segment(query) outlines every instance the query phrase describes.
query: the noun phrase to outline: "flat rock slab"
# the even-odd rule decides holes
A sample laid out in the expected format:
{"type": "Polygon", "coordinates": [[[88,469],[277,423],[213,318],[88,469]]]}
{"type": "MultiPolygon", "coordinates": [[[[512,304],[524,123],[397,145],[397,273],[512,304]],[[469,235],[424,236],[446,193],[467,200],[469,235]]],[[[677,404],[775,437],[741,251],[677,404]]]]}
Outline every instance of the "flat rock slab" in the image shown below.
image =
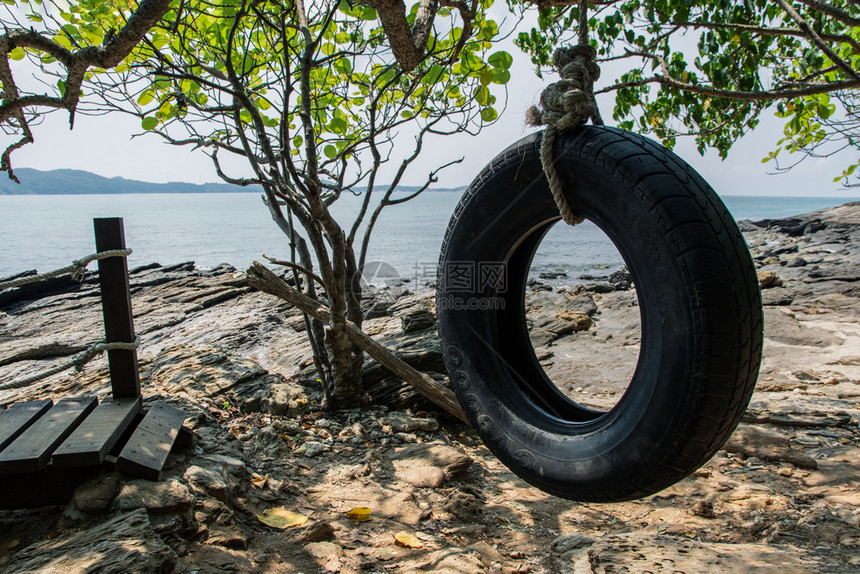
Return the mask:
{"type": "Polygon", "coordinates": [[[791,447],[789,438],[759,426],[749,425],[740,425],[724,446],[724,450],[734,453],[738,453],[748,456],[752,456],[769,461],[785,461],[800,467],[814,469],[818,467],[815,459],[791,447]]]}
{"type": "Polygon", "coordinates": [[[647,572],[687,572],[716,573],[797,574],[829,571],[828,566],[820,556],[816,557],[802,550],[790,547],[759,544],[736,544],[706,543],[663,535],[633,533],[605,536],[593,539],[577,535],[559,537],[553,542],[552,547],[557,567],[554,571],[563,574],[604,574],[619,572],[634,574],[643,574],[647,572]]]}
{"type": "Polygon", "coordinates": [[[176,479],[172,479],[164,482],[153,482],[146,480],[135,480],[124,484],[117,498],[117,503],[120,509],[125,510],[144,508],[155,514],[180,513],[190,510],[194,503],[194,498],[186,486],[176,479]]]}
{"type": "Polygon", "coordinates": [[[27,547],[12,556],[4,571],[9,574],[20,574],[38,572],[45,574],[79,574],[97,572],[101,574],[120,574],[137,573],[156,574],[173,572],[178,557],[152,529],[146,511],[141,509],[120,515],[97,526],[68,537],[60,537],[27,547]]]}
{"type": "Polygon", "coordinates": [[[472,458],[456,448],[441,444],[421,443],[395,449],[393,455],[393,464],[399,473],[412,468],[435,468],[441,470],[446,478],[455,477],[465,472],[473,462],[472,458]]]}
{"type": "Polygon", "coordinates": [[[209,347],[200,345],[179,345],[164,350],[153,364],[150,384],[164,384],[170,393],[198,391],[210,396],[215,396],[241,384],[252,381],[265,375],[267,371],[251,360],[230,356],[209,347]]]}

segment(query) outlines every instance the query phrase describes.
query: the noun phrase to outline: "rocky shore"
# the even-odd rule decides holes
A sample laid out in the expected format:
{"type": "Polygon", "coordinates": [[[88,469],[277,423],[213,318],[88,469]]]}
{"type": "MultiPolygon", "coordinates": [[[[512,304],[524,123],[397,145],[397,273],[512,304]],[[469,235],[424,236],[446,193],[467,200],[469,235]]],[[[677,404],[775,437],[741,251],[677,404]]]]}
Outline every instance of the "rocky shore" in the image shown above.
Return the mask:
{"type": "MultiPolygon", "coordinates": [[[[364,373],[374,408],[333,414],[322,411],[301,314],[279,301],[246,286],[242,272],[226,265],[203,271],[190,264],[141,267],[130,272],[145,401],[166,400],[184,409],[195,440],[171,453],[162,483],[135,480],[111,470],[93,476],[65,507],[0,512],[0,568],[7,572],[440,572],[764,572],[860,572],[860,202],[787,219],[741,224],[758,266],[765,306],[766,343],[760,379],[744,422],[719,454],[690,478],[648,499],[616,504],[581,504],[554,498],[523,483],[493,457],[469,428],[445,417],[403,383],[369,362],[364,373]]],[[[571,288],[548,276],[531,285],[527,301],[533,345],[546,370],[575,400],[606,408],[619,398],[635,364],[639,346],[638,306],[624,270],[584,279],[571,288]]],[[[9,382],[62,362],[103,337],[97,283],[92,277],[80,285],[57,281],[38,290],[0,292],[0,381],[9,382]]],[[[408,285],[368,291],[366,331],[415,367],[443,382],[446,378],[434,326],[433,292],[408,285]]],[[[77,375],[59,375],[18,391],[0,391],[0,402],[110,391],[103,357],[77,375]]]]}

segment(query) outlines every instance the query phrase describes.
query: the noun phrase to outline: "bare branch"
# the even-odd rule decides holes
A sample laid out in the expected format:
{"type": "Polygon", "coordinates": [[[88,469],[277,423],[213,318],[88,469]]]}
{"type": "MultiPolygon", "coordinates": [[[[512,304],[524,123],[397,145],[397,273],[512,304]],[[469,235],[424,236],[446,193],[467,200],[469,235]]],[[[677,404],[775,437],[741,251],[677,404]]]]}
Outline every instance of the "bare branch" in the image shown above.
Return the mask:
{"type": "Polygon", "coordinates": [[[263,254],[263,257],[272,263],[281,266],[287,267],[295,270],[315,280],[319,285],[324,287],[324,282],[320,277],[305,267],[292,262],[282,260],[263,254]]]}

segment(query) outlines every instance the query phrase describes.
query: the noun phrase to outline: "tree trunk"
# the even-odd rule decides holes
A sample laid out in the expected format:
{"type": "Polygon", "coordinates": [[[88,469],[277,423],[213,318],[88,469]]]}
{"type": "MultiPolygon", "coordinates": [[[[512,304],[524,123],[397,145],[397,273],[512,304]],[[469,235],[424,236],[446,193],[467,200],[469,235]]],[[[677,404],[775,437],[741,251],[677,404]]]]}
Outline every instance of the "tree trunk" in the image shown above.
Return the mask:
{"type": "MultiPolygon", "coordinates": [[[[403,379],[431,401],[449,413],[463,421],[468,422],[453,392],[435,381],[427,375],[416,370],[364,333],[352,321],[345,321],[345,332],[354,343],[365,351],[375,360],[403,379]]],[[[311,299],[288,285],[270,270],[258,262],[254,262],[247,272],[246,280],[248,284],[262,291],[276,296],[288,302],[317,319],[325,323],[331,323],[331,315],[328,309],[316,301],[311,299]]]]}

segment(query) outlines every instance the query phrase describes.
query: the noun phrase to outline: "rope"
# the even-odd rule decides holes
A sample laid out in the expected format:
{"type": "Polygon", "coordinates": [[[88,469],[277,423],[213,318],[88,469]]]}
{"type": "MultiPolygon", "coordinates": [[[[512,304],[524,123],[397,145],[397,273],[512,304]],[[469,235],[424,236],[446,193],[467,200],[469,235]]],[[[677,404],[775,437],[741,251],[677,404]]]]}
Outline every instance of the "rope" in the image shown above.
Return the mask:
{"type": "Polygon", "coordinates": [[[583,217],[575,215],[564,194],[563,185],[556,168],[553,156],[553,146],[557,135],[567,129],[584,124],[590,119],[594,125],[603,125],[593,92],[593,83],[600,77],[600,67],[595,63],[596,51],[588,42],[587,1],[580,0],[578,34],[579,44],[571,47],[556,49],[553,55],[554,66],[562,79],[546,87],[540,96],[540,108],[533,106],[527,110],[526,120],[529,125],[536,126],[546,125],[540,149],[541,162],[553,196],[563,220],[570,225],[576,225],[584,221],[583,217]]]}
{"type": "Polygon", "coordinates": [[[114,257],[127,257],[132,253],[132,249],[117,249],[115,250],[108,250],[93,254],[72,262],[72,264],[62,268],[44,273],[12,280],[4,282],[0,282],[0,291],[24,285],[67,274],[71,274],[74,279],[80,282],[83,281],[87,265],[93,261],[114,257]]]}
{"type": "Polygon", "coordinates": [[[115,350],[126,350],[135,351],[139,347],[140,341],[139,336],[135,336],[134,342],[101,342],[94,345],[70,361],[29,377],[8,383],[0,386],[0,391],[24,387],[43,379],[72,368],[77,372],[82,371],[85,364],[89,362],[99,355],[106,351],[115,350]]]}

